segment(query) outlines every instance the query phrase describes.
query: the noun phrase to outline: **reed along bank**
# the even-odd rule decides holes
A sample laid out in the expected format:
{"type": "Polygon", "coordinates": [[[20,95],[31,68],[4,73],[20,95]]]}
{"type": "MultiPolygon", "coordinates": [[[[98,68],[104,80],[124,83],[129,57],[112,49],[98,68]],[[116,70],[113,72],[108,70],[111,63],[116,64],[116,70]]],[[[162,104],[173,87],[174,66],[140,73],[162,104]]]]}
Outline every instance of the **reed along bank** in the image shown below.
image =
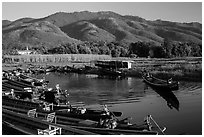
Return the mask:
{"type": "Polygon", "coordinates": [[[80,54],[56,54],[52,55],[47,55],[9,55],[3,56],[2,64],[3,70],[11,69],[15,69],[17,67],[21,67],[26,68],[31,64],[34,66],[39,67],[39,66],[43,67],[50,66],[66,66],[66,65],[78,67],[90,66],[94,67],[94,61],[99,60],[129,60],[133,61],[132,66],[130,69],[123,69],[123,70],[126,74],[126,76],[133,77],[141,77],[142,72],[145,70],[156,76],[160,78],[169,78],[171,77],[177,80],[192,81],[202,81],[202,57],[196,57],[174,58],[112,58],[111,56],[107,55],[80,54]]]}

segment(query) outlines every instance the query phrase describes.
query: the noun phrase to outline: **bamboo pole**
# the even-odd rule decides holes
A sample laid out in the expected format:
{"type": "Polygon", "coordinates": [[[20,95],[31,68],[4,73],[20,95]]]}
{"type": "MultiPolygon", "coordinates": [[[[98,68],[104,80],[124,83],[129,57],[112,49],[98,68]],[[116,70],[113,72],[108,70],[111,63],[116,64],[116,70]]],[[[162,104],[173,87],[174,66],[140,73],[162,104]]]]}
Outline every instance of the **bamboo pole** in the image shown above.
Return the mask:
{"type": "Polygon", "coordinates": [[[155,120],[154,120],[152,116],[150,114],[149,118],[150,117],[154,123],[162,133],[164,135],[165,135],[164,130],[165,132],[166,128],[165,126],[163,130],[162,130],[155,120]]]}

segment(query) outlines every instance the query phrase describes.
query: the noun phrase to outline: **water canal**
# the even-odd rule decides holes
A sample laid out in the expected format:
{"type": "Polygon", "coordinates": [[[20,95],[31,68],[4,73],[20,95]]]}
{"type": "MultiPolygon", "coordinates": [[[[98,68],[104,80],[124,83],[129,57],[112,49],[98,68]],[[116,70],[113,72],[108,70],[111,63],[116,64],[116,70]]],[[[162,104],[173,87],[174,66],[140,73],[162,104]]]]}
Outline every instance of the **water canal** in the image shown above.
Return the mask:
{"type": "Polygon", "coordinates": [[[95,75],[75,74],[70,73],[70,74],[51,73],[46,75],[45,74],[37,76],[39,78],[45,77],[46,79],[50,81],[49,86],[50,87],[54,88],[57,83],[60,84],[61,89],[67,89],[70,95],[68,99],[70,103],[77,103],[86,104],[87,107],[102,108],[100,104],[107,104],[110,110],[115,111],[123,111],[123,118],[130,116],[133,118],[132,123],[139,122],[137,123],[142,123],[145,116],[150,114],[157,122],[161,127],[167,127],[166,134],[171,135],[185,134],[186,135],[202,135],[202,82],[186,82],[180,81],[180,85],[179,90],[171,92],[167,94],[162,94],[166,91],[157,92],[146,86],[142,81],[142,79],[129,77],[121,80],[103,78],[99,78],[95,75]]]}

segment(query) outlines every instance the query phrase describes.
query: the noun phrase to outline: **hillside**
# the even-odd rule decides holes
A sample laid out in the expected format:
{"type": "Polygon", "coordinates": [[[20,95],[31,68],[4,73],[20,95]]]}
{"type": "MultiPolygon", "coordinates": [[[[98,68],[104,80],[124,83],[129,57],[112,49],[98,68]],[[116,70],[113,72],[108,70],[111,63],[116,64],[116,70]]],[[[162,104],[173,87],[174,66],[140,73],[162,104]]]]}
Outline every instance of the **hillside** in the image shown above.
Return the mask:
{"type": "Polygon", "coordinates": [[[82,12],[78,12],[70,13],[59,12],[40,19],[26,18],[19,19],[13,22],[6,20],[2,20],[2,37],[3,49],[14,46],[18,48],[23,45],[28,45],[32,47],[36,47],[43,46],[47,48],[50,48],[58,46],[64,43],[79,43],[82,41],[100,41],[113,42],[128,43],[140,41],[147,42],[154,42],[155,44],[159,44],[163,43],[164,37],[173,40],[171,41],[187,42],[202,43],[202,24],[194,22],[190,23],[184,23],[165,21],[160,20],[150,21],[137,16],[123,16],[113,12],[108,11],[100,12],[91,12],[86,11],[82,12]]]}
{"type": "Polygon", "coordinates": [[[12,23],[8,26],[3,28],[2,30],[3,36],[2,35],[3,43],[3,49],[8,46],[12,47],[13,46],[17,46],[14,48],[25,48],[25,46],[29,45],[29,47],[37,47],[44,46],[50,48],[57,46],[64,43],[77,43],[81,41],[68,37],[65,33],[60,30],[60,28],[54,25],[47,21],[38,21],[36,22],[31,23],[19,22],[12,23]]]}

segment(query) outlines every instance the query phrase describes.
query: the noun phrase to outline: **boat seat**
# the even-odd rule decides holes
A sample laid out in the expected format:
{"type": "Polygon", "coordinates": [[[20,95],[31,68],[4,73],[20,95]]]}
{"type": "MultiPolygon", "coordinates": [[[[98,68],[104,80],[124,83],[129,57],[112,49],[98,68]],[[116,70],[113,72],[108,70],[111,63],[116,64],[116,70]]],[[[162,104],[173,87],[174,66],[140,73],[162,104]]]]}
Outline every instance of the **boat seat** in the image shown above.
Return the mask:
{"type": "Polygon", "coordinates": [[[29,110],[27,113],[28,117],[33,117],[31,118],[37,117],[36,109],[31,109],[33,110],[29,110]]]}
{"type": "Polygon", "coordinates": [[[40,129],[37,129],[38,133],[38,135],[61,135],[61,128],[56,126],[50,125],[49,124],[49,128],[44,130],[40,129]]]}
{"type": "Polygon", "coordinates": [[[46,118],[42,120],[44,121],[52,123],[54,119],[55,123],[56,123],[56,121],[55,112],[48,114],[46,118]]]}

